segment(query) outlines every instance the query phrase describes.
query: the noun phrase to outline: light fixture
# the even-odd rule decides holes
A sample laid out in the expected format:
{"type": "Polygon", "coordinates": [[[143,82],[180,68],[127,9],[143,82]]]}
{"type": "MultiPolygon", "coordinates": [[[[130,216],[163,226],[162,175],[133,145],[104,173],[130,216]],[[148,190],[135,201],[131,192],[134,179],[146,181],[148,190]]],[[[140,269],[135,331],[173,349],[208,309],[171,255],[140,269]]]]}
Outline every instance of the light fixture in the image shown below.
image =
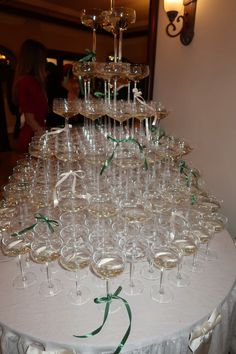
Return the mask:
{"type": "Polygon", "coordinates": [[[194,33],[195,16],[196,10],[196,6],[197,0],[164,0],[164,8],[170,22],[169,23],[166,28],[166,32],[168,36],[173,37],[180,36],[181,43],[184,45],[189,45],[193,39],[194,33]],[[182,21],[182,26],[180,30],[178,30],[178,26],[173,22],[178,22],[182,21]]]}

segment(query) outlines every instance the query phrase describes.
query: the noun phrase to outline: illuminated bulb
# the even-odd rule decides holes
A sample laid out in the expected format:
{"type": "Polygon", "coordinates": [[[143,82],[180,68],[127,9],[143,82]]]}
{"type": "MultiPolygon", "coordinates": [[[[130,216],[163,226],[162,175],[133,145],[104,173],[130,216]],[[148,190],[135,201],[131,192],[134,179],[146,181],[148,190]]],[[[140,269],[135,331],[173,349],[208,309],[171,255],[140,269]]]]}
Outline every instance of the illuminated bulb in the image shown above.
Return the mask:
{"type": "Polygon", "coordinates": [[[179,13],[182,13],[183,1],[184,0],[164,0],[164,8],[166,12],[175,11],[179,13]]]}

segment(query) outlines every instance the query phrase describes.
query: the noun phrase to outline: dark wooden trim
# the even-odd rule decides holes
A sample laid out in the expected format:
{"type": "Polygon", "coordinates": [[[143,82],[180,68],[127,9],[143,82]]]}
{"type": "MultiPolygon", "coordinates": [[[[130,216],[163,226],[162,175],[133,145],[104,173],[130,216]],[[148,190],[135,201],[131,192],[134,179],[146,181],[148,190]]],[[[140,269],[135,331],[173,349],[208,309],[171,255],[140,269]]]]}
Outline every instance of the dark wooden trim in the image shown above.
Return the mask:
{"type": "Polygon", "coordinates": [[[74,61],[78,60],[84,56],[85,55],[86,55],[85,53],[81,53],[71,52],[59,50],[51,49],[47,49],[47,56],[50,58],[52,58],[66,60],[70,60],[74,61]]]}
{"type": "Polygon", "coordinates": [[[150,0],[149,11],[149,31],[148,40],[147,57],[147,61],[149,65],[150,70],[150,74],[149,79],[147,85],[148,85],[146,91],[146,98],[151,99],[152,99],[153,95],[154,76],[155,68],[156,47],[157,33],[158,14],[159,6],[159,0],[150,0]]]}
{"type": "MultiPolygon", "coordinates": [[[[53,14],[48,13],[46,14],[41,12],[37,12],[33,10],[19,7],[16,7],[13,5],[0,4],[0,11],[3,12],[16,15],[18,16],[22,16],[58,25],[72,28],[80,30],[87,32],[91,32],[91,30],[79,22],[81,20],[73,19],[69,19],[57,17],[53,14]]],[[[131,31],[124,32],[124,38],[130,38],[144,36],[148,34],[148,28],[138,28],[131,31]]],[[[104,35],[108,36],[112,36],[112,34],[102,29],[98,29],[98,33],[104,35]]]]}
{"type": "Polygon", "coordinates": [[[36,19],[42,21],[51,23],[59,25],[73,28],[77,29],[86,30],[84,26],[78,21],[71,19],[65,19],[57,17],[49,12],[50,13],[46,14],[27,9],[15,7],[11,5],[0,4],[0,11],[3,12],[20,16],[36,19]]]}

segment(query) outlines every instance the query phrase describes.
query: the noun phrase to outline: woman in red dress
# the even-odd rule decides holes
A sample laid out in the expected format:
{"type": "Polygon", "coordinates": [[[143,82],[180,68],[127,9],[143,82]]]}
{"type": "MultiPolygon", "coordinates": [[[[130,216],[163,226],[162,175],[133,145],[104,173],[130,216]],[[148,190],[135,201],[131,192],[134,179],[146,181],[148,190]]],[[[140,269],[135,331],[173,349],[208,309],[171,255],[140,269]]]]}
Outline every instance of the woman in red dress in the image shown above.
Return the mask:
{"type": "Polygon", "coordinates": [[[27,152],[29,143],[30,143],[32,137],[36,134],[41,134],[45,127],[45,123],[48,112],[48,105],[45,87],[46,73],[46,48],[40,42],[30,39],[28,39],[22,44],[16,70],[15,78],[13,86],[13,100],[18,107],[21,114],[21,127],[17,143],[17,150],[20,152],[27,152]]]}

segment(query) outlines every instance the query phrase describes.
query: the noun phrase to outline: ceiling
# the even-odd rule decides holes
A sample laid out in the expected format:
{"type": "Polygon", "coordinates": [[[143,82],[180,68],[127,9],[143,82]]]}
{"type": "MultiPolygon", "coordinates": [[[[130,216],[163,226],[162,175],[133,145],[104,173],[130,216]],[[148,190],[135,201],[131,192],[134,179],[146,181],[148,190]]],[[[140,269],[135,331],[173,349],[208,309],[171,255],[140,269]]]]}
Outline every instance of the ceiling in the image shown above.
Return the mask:
{"type": "Polygon", "coordinates": [[[0,9],[20,15],[26,15],[47,21],[51,21],[60,22],[68,25],[81,26],[79,21],[81,10],[84,8],[96,8],[107,9],[111,7],[111,1],[113,1],[113,7],[128,7],[136,9],[136,23],[130,26],[129,31],[134,32],[142,31],[147,29],[148,25],[149,4],[149,0],[87,0],[88,1],[80,0],[5,0],[0,0],[0,9]]]}

